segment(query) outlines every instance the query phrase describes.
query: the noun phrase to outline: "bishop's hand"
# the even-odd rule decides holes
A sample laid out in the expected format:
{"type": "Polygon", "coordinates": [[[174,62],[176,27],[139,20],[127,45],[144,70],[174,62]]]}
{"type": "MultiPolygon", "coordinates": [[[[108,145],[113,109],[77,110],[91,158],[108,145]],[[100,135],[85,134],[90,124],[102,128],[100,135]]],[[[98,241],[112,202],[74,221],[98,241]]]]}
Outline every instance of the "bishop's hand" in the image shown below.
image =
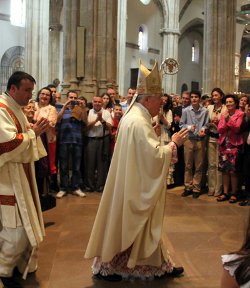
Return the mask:
{"type": "Polygon", "coordinates": [[[179,132],[174,133],[172,136],[172,141],[179,147],[183,145],[184,143],[188,138],[188,129],[186,128],[181,129],[179,132]]]}

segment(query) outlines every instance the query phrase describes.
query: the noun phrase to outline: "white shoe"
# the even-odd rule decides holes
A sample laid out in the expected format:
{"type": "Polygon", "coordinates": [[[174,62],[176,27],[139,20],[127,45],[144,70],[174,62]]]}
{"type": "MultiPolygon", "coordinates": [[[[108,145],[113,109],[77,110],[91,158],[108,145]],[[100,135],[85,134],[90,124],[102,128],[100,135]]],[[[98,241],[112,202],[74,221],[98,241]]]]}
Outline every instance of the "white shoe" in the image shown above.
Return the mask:
{"type": "Polygon", "coordinates": [[[64,191],[60,191],[56,194],[56,198],[60,198],[59,199],[65,196],[66,192],[64,191]]]}
{"type": "Polygon", "coordinates": [[[86,197],[86,194],[79,189],[78,189],[74,191],[73,194],[80,197],[86,197]]]}

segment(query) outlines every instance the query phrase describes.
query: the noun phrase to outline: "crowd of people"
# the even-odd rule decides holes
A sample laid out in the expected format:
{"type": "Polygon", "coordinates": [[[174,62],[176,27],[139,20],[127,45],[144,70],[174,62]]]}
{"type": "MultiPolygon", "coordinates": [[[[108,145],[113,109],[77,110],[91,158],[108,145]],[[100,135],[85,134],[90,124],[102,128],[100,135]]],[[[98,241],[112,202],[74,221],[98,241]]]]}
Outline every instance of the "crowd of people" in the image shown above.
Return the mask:
{"type": "Polygon", "coordinates": [[[6,287],[21,287],[12,282],[13,269],[17,266],[25,278],[28,273],[37,270],[36,252],[44,234],[41,197],[54,191],[58,200],[70,193],[80,197],[86,197],[86,192],[104,192],[86,252],[85,257],[90,258],[94,257],[93,272],[98,278],[110,281],[121,281],[124,275],[152,277],[179,276],[184,272],[183,267],[175,267],[161,241],[163,219],[166,187],[184,186],[182,197],[192,196],[196,200],[203,193],[215,197],[218,202],[227,201],[244,206],[250,206],[250,180],[248,167],[250,159],[250,113],[249,98],[245,95],[237,96],[233,94],[225,95],[220,88],[214,88],[209,97],[203,97],[199,91],[184,91],[181,96],[174,94],[162,94],[157,64],[151,72],[141,64],[137,89],[129,87],[126,97],[119,97],[115,89],[109,88],[100,96],[94,96],[90,104],[85,97],[78,95],[77,91],[68,91],[64,103],[55,85],[51,84],[40,89],[35,100],[31,99],[35,78],[24,72],[16,72],[10,77],[6,92],[0,98],[0,111],[2,135],[0,145],[1,194],[0,199],[1,208],[0,259],[0,277],[6,287]]]}
{"type": "MultiPolygon", "coordinates": [[[[183,148],[178,151],[178,163],[170,166],[166,182],[169,188],[184,185],[183,197],[191,195],[196,199],[203,193],[217,197],[217,201],[228,201],[233,204],[239,200],[241,206],[250,205],[249,196],[249,180],[247,168],[249,160],[249,149],[248,138],[250,113],[249,106],[249,100],[247,96],[225,95],[220,88],[214,88],[211,93],[211,97],[202,97],[199,91],[183,92],[182,96],[163,94],[162,99],[163,104],[158,115],[152,118],[152,124],[161,144],[165,145],[171,141],[171,136],[182,128],[188,128],[189,136],[183,148]],[[176,103],[174,108],[172,102],[176,103]]],[[[34,121],[38,119],[40,114],[51,122],[51,129],[46,132],[48,143],[52,189],[57,190],[57,197],[60,198],[71,192],[81,197],[86,197],[85,191],[90,192],[95,191],[102,192],[104,187],[114,147],[116,131],[120,119],[127,109],[136,90],[130,87],[124,101],[120,101],[115,90],[110,88],[99,97],[94,97],[92,103],[88,103],[83,97],[79,97],[75,91],[68,92],[66,101],[63,105],[51,96],[44,95],[45,87],[38,92],[34,121]],[[57,169],[55,163],[56,158],[60,173],[59,185],[57,185],[57,169]],[[69,176],[70,169],[72,174],[70,180],[69,176]],[[54,108],[50,102],[55,103],[54,108]],[[47,101],[43,100],[47,97],[47,101]]]]}
{"type": "MultiPolygon", "coordinates": [[[[207,192],[208,196],[214,196],[218,202],[227,201],[234,203],[238,202],[242,206],[250,205],[250,186],[247,167],[249,162],[250,144],[250,136],[248,136],[250,129],[250,114],[249,99],[247,95],[225,95],[220,88],[214,88],[211,92],[211,96],[206,95],[202,96],[199,91],[184,91],[181,96],[174,94],[162,94],[162,106],[159,113],[151,119],[153,128],[162,146],[171,142],[173,134],[183,128],[187,128],[189,132],[188,138],[183,147],[178,148],[178,162],[169,166],[166,182],[168,188],[184,185],[183,198],[191,195],[194,199],[207,192]]],[[[57,192],[56,197],[61,198],[71,192],[80,197],[85,197],[87,192],[103,192],[115,144],[117,127],[121,118],[128,108],[137,89],[129,87],[126,97],[119,97],[115,89],[109,88],[100,96],[93,97],[93,101],[88,103],[86,98],[79,96],[76,91],[69,91],[65,102],[63,104],[54,85],[51,84],[39,90],[34,106],[35,110],[32,122],[36,122],[42,117],[47,119],[50,124],[50,128],[43,137],[43,142],[47,150],[50,169],[48,171],[51,190],[57,192]]]]}

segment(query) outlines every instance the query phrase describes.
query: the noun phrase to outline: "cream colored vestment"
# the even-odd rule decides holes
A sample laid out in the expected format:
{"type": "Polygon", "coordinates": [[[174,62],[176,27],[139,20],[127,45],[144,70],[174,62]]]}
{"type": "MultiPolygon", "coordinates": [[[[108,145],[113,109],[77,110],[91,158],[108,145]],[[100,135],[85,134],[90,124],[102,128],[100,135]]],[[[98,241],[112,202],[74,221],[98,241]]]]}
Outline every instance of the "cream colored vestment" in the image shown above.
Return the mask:
{"type": "Polygon", "coordinates": [[[45,233],[39,197],[36,184],[34,168],[34,162],[40,158],[46,156],[46,152],[43,147],[41,142],[37,142],[34,131],[29,128],[29,124],[19,105],[15,101],[15,100],[6,94],[0,95],[0,185],[0,199],[15,199],[15,205],[7,205],[0,202],[0,222],[3,227],[8,228],[16,228],[23,225],[30,244],[33,249],[37,248],[42,240],[45,233]],[[9,112],[3,107],[1,107],[1,103],[11,109],[9,112]],[[10,112],[13,111],[14,117],[10,112]]]}
{"type": "Polygon", "coordinates": [[[97,256],[101,257],[102,262],[110,262],[114,256],[132,246],[132,250],[128,263],[128,267],[132,268],[136,265],[147,265],[160,266],[164,260],[169,260],[168,253],[161,240],[164,214],[166,187],[166,176],[170,163],[172,155],[172,149],[168,146],[161,146],[153,129],[151,123],[151,117],[146,108],[140,104],[134,103],[130,110],[122,120],[108,176],[93,228],[88,245],[86,250],[85,257],[90,258],[97,256]]]}

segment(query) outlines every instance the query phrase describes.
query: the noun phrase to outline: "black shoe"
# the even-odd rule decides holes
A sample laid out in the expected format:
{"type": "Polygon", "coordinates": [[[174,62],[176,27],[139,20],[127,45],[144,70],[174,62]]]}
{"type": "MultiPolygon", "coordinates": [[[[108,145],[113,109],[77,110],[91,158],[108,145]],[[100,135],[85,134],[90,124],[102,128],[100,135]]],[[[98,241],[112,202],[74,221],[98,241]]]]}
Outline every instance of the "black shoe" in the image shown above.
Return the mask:
{"type": "Polygon", "coordinates": [[[115,274],[104,276],[99,273],[97,274],[95,274],[94,277],[100,280],[103,280],[111,282],[117,282],[122,281],[122,276],[121,276],[117,274],[115,274]]]}
{"type": "Polygon", "coordinates": [[[250,206],[250,199],[245,199],[247,200],[244,200],[240,202],[239,203],[240,206],[250,206]]]}
{"type": "Polygon", "coordinates": [[[166,188],[170,189],[175,188],[176,185],[174,184],[170,184],[166,186],[168,187],[166,188]]]}
{"type": "Polygon", "coordinates": [[[183,267],[174,267],[172,272],[168,273],[166,273],[167,276],[172,277],[179,277],[182,273],[183,275],[184,269],[183,267]]]}
{"type": "Polygon", "coordinates": [[[15,280],[14,279],[13,277],[0,277],[1,280],[4,286],[4,288],[22,288],[24,287],[15,280]]]}
{"type": "Polygon", "coordinates": [[[200,198],[198,197],[202,194],[199,192],[193,192],[193,198],[195,199],[200,198]]]}
{"type": "Polygon", "coordinates": [[[161,276],[156,276],[153,278],[157,279],[161,279],[169,277],[178,277],[184,272],[184,268],[182,267],[174,267],[172,272],[167,272],[165,273],[161,276]]]}
{"type": "Polygon", "coordinates": [[[186,197],[193,194],[192,190],[187,190],[185,189],[183,193],[181,195],[182,197],[186,197]]]}

